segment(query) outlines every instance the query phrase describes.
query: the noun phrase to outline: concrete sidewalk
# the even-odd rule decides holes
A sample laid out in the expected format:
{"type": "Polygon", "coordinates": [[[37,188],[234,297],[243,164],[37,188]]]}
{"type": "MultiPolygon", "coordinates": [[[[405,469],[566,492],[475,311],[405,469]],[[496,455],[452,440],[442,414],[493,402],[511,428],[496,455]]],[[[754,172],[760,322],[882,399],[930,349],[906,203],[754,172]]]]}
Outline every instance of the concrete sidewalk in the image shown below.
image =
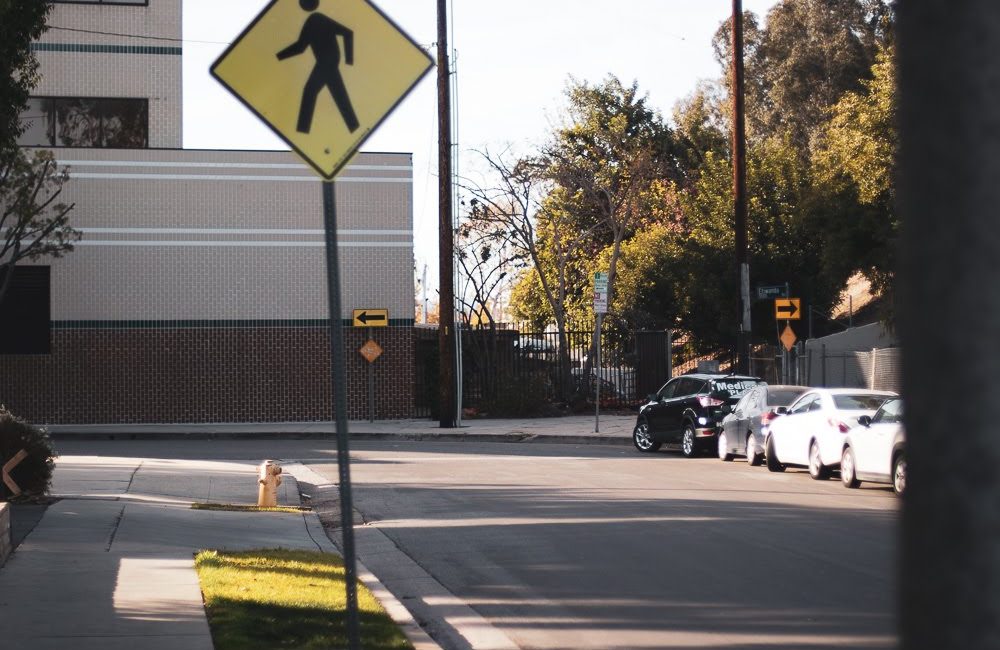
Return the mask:
{"type": "MultiPolygon", "coordinates": [[[[437,421],[427,419],[356,421],[347,423],[351,438],[357,440],[413,440],[446,441],[475,440],[479,442],[548,442],[570,444],[631,444],[631,435],[637,415],[602,414],[596,423],[594,414],[550,418],[520,419],[466,419],[459,428],[442,429],[437,421]]],[[[54,437],[65,439],[112,439],[116,438],[139,439],[191,439],[208,438],[231,439],[276,438],[321,438],[335,436],[336,430],[333,422],[289,422],[285,423],[138,424],[50,425],[46,427],[54,437]]]]}
{"type": "MultiPolygon", "coordinates": [[[[134,650],[213,650],[193,560],[194,552],[207,548],[234,550],[267,547],[337,551],[326,535],[316,514],[255,513],[191,510],[192,502],[256,503],[256,464],[245,462],[183,461],[74,456],[58,459],[52,493],[61,500],[52,505],[0,572],[0,646],[7,650],[134,650]]],[[[420,650],[438,648],[364,568],[359,566],[359,575],[374,590],[420,650]]],[[[296,478],[286,473],[279,494],[279,504],[299,505],[296,478]]]]}

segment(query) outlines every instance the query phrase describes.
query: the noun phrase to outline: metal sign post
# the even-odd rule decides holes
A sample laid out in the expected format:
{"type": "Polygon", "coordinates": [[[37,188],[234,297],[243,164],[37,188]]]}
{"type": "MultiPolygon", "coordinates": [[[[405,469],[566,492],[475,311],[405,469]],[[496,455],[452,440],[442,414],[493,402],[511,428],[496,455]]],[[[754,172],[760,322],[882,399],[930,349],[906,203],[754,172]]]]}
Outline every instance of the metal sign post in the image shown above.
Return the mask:
{"type": "Polygon", "coordinates": [[[351,489],[347,413],[346,387],[344,379],[345,357],[343,339],[343,324],[341,318],[341,304],[334,182],[322,182],[323,190],[324,224],[326,239],[326,252],[331,353],[331,378],[334,394],[334,414],[336,423],[342,542],[344,555],[348,637],[352,650],[360,647],[356,582],[357,578],[353,526],[353,510],[351,489]]]}
{"type": "Polygon", "coordinates": [[[595,362],[594,366],[595,382],[595,433],[599,433],[600,394],[601,376],[601,345],[603,316],[608,310],[608,273],[596,272],[594,276],[594,310],[596,317],[595,325],[596,329],[595,362]]]}
{"type": "MultiPolygon", "coordinates": [[[[433,66],[433,61],[423,49],[368,0],[342,0],[336,4],[314,0],[297,2],[272,0],[210,67],[211,74],[294,150],[325,180],[322,193],[325,232],[334,414],[336,421],[349,648],[355,650],[360,647],[347,421],[345,363],[337,239],[334,177],[347,165],[361,145],[433,66]],[[319,101],[321,95],[331,97],[333,101],[319,101]]],[[[388,325],[388,313],[382,309],[353,314],[365,326],[388,325]]]]}
{"type": "Polygon", "coordinates": [[[369,414],[369,422],[374,422],[375,416],[374,377],[374,369],[373,365],[376,360],[383,352],[383,350],[374,339],[369,339],[359,350],[360,355],[365,358],[368,363],[368,392],[369,414]]]}

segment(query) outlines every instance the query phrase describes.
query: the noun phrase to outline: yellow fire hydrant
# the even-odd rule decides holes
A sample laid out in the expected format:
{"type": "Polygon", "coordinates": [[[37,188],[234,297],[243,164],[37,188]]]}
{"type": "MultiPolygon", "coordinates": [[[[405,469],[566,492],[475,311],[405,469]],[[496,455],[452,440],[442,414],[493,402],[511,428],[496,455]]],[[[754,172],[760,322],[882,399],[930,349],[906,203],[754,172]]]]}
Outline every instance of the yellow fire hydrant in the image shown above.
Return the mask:
{"type": "Polygon", "coordinates": [[[281,483],[282,467],[274,461],[266,460],[259,466],[259,480],[258,507],[277,507],[277,488],[281,483]]]}

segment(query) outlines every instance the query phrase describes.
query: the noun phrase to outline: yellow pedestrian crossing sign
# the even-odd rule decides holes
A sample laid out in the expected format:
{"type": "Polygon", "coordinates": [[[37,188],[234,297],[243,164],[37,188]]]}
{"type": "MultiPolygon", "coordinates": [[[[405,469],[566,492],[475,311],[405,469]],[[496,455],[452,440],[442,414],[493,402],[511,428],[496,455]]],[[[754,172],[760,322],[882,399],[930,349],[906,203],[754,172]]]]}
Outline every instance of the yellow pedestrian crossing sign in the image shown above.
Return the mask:
{"type": "Polygon", "coordinates": [[[368,137],[434,64],[430,56],[368,0],[272,0],[211,67],[211,74],[248,107],[325,179],[332,179],[368,137]]]}

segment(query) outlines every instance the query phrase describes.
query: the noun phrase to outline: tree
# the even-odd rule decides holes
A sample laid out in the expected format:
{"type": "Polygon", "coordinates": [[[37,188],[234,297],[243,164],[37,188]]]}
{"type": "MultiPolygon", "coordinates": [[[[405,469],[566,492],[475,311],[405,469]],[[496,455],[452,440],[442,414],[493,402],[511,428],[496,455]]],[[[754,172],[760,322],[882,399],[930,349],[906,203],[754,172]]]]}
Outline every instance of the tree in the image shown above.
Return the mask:
{"type": "MultiPolygon", "coordinates": [[[[826,121],[828,109],[836,103],[845,92],[861,90],[863,81],[869,78],[879,44],[887,42],[891,35],[892,12],[888,3],[882,0],[783,0],[770,9],[765,29],[759,30],[752,14],[747,15],[746,77],[748,137],[758,140],[789,135],[793,146],[807,159],[812,148],[812,139],[818,126],[826,121]]],[[[715,35],[715,50],[721,64],[728,70],[730,50],[728,21],[715,35]]]]}
{"type": "Polygon", "coordinates": [[[816,228],[825,240],[824,259],[833,272],[842,274],[860,271],[870,280],[875,291],[884,294],[890,291],[895,267],[895,244],[900,225],[895,208],[895,164],[897,145],[894,49],[881,50],[872,71],[872,78],[863,82],[862,90],[845,94],[832,109],[830,118],[822,128],[813,160],[817,187],[823,198],[819,205],[828,207],[817,215],[816,228]]]}
{"type": "MultiPolygon", "coordinates": [[[[639,95],[637,82],[626,88],[615,76],[610,76],[598,85],[572,81],[568,91],[567,122],[556,130],[542,154],[548,177],[560,190],[551,197],[559,201],[553,210],[573,216],[579,232],[591,232],[600,250],[609,249],[607,263],[609,304],[613,302],[622,244],[642,225],[651,219],[669,181],[681,179],[681,151],[671,130],[656,112],[647,105],[647,97],[639,95]]],[[[595,329],[591,348],[595,349],[599,332],[595,329]]],[[[594,355],[590,354],[587,362],[589,366],[594,355]]]]}
{"type": "Polygon", "coordinates": [[[68,225],[68,216],[74,204],[56,203],[69,176],[65,169],[60,170],[51,153],[47,151],[36,151],[30,154],[15,148],[13,155],[0,165],[0,242],[0,305],[13,278],[15,265],[22,260],[35,260],[47,256],[58,258],[73,250],[73,243],[80,239],[80,233],[68,225]]]}
{"type": "Polygon", "coordinates": [[[38,81],[37,62],[30,46],[31,42],[37,40],[46,29],[45,22],[52,3],[35,0],[0,0],[0,162],[14,155],[17,138],[23,131],[20,116],[26,108],[31,90],[38,81]]]}
{"type": "MultiPolygon", "coordinates": [[[[747,158],[748,225],[748,242],[754,279],[762,284],[782,284],[786,282],[811,305],[824,310],[831,306],[846,278],[831,275],[822,263],[823,240],[813,231],[811,218],[813,183],[809,165],[803,162],[789,140],[772,139],[749,146],[747,158]]],[[[692,335],[701,349],[710,350],[726,345],[733,340],[731,309],[737,290],[736,278],[722,270],[730,268],[734,247],[732,177],[730,161],[709,152],[699,181],[679,196],[684,221],[674,248],[679,252],[667,277],[678,283],[674,292],[680,302],[678,324],[692,335]]],[[[757,337],[773,337],[771,326],[773,314],[764,303],[758,303],[753,320],[757,337]]]]}
{"type": "MultiPolygon", "coordinates": [[[[471,207],[465,227],[467,232],[490,233],[494,242],[505,241],[516,251],[516,262],[531,261],[534,271],[534,276],[521,275],[518,285],[526,282],[534,286],[537,309],[529,320],[536,321],[540,329],[552,318],[555,322],[559,338],[560,367],[562,371],[561,385],[567,394],[571,379],[569,371],[569,347],[566,339],[567,299],[572,281],[571,274],[573,261],[580,257],[580,247],[586,240],[585,234],[575,231],[569,217],[545,194],[553,191],[543,174],[544,170],[537,160],[526,158],[510,159],[507,151],[495,156],[488,149],[480,152],[496,185],[464,183],[462,188],[471,195],[471,207]],[[547,315],[539,318],[539,311],[547,315]]],[[[516,299],[514,312],[523,318],[527,310],[518,309],[516,299]]]]}

